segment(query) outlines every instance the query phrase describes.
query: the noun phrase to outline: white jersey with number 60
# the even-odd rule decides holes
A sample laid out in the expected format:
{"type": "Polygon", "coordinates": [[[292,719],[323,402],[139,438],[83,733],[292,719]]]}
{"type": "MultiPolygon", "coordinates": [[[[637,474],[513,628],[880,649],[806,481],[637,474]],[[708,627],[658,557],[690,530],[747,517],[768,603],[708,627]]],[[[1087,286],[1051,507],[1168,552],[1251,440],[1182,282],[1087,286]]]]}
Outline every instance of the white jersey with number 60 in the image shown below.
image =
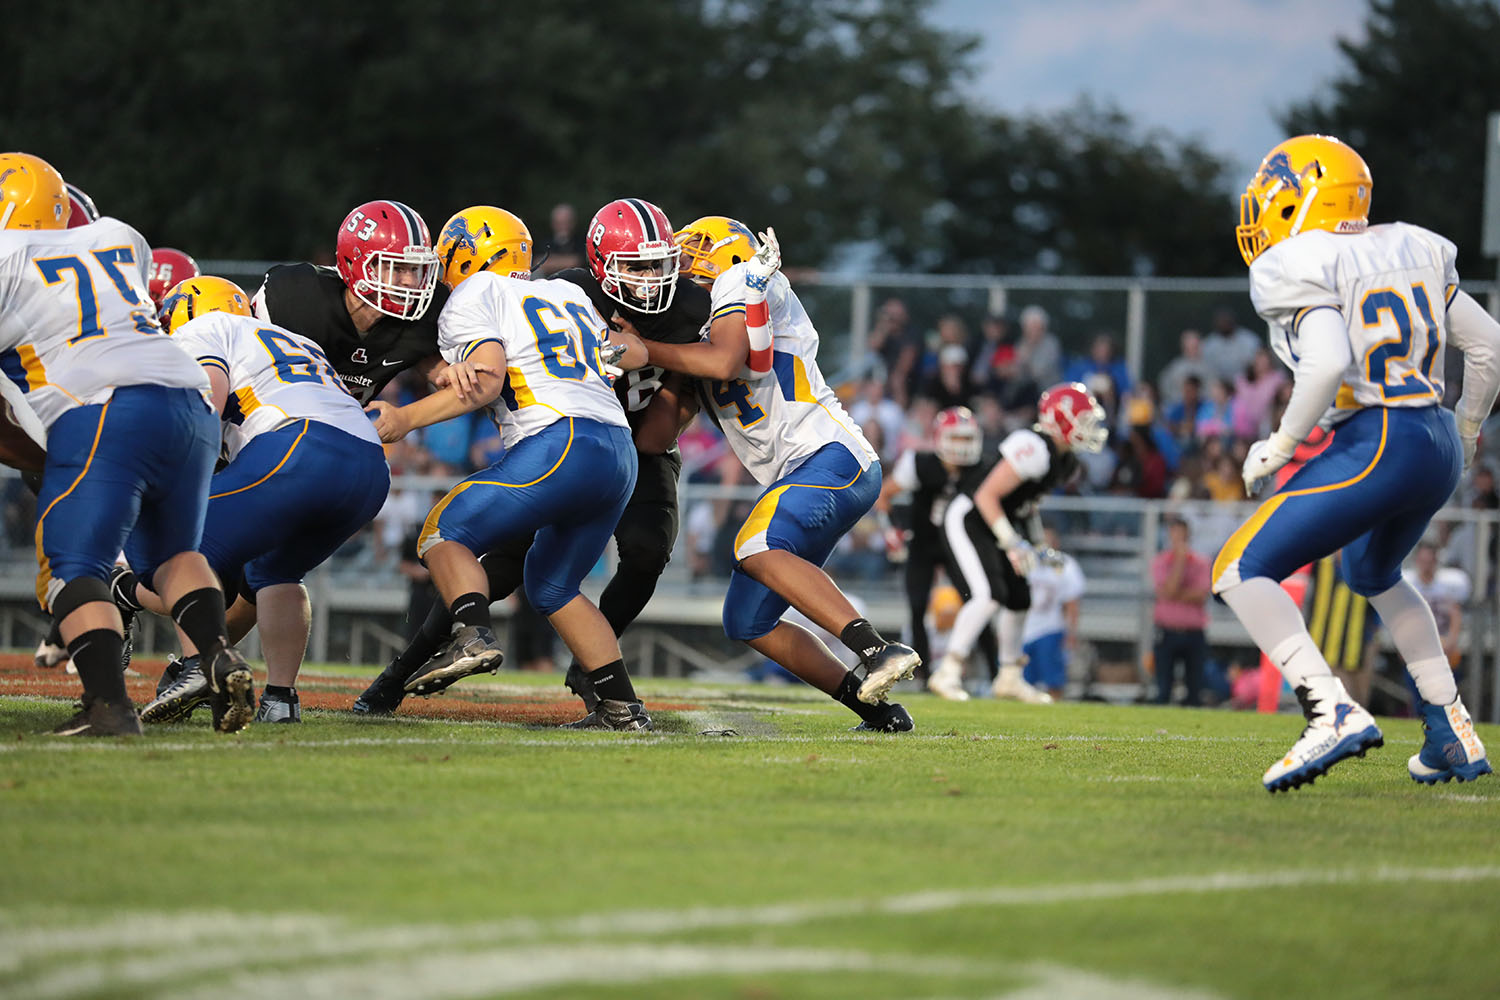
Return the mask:
{"type": "Polygon", "coordinates": [[[1251,295],[1256,310],[1270,325],[1271,345],[1282,361],[1295,370],[1300,353],[1299,328],[1303,318],[1316,309],[1334,309],[1343,317],[1353,361],[1344,374],[1333,408],[1321,420],[1326,427],[1367,406],[1421,407],[1441,404],[1444,393],[1445,312],[1458,288],[1454,243],[1414,224],[1394,223],[1374,226],[1359,235],[1309,231],[1273,245],[1250,265],[1251,295]]]}
{"type": "Polygon", "coordinates": [[[504,349],[506,361],[506,388],[489,408],[507,449],[562,418],[585,418],[628,428],[629,424],[619,401],[604,375],[599,346],[607,339],[607,326],[581,287],[565,280],[523,280],[480,271],[466,279],[454,289],[439,318],[439,350],[450,364],[465,360],[484,342],[496,342],[504,349]]]}
{"type": "Polygon", "coordinates": [[[332,426],[353,436],[379,445],[379,437],[358,401],[348,394],[320,347],[310,340],[258,318],[211,311],[180,326],[171,337],[203,366],[221,370],[228,379],[230,394],[224,410],[228,456],[232,460],[251,439],[295,420],[308,419],[332,426]]]}
{"type": "Polygon", "coordinates": [[[26,401],[47,429],[68,409],[106,402],[117,387],[144,384],[209,390],[206,378],[194,361],[160,331],[146,285],[151,250],[142,236],[120,220],[107,218],[73,229],[32,231],[0,230],[0,372],[25,394],[26,401]]]}

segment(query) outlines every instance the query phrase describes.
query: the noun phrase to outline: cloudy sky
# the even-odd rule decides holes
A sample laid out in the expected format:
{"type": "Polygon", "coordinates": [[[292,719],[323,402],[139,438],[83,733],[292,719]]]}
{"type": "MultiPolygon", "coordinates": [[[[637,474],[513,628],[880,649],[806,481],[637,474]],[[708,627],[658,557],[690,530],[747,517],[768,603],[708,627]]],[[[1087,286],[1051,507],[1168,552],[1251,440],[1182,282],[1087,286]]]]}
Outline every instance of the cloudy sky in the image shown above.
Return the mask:
{"type": "Polygon", "coordinates": [[[981,35],[976,94],[1002,112],[1043,112],[1069,105],[1082,93],[1111,100],[1141,123],[1199,137],[1221,154],[1247,179],[1265,151],[1283,137],[1272,115],[1312,93],[1343,68],[1335,39],[1362,37],[1367,0],[1320,0],[1316,3],[1287,0],[938,0],[932,17],[941,25],[981,35]]]}

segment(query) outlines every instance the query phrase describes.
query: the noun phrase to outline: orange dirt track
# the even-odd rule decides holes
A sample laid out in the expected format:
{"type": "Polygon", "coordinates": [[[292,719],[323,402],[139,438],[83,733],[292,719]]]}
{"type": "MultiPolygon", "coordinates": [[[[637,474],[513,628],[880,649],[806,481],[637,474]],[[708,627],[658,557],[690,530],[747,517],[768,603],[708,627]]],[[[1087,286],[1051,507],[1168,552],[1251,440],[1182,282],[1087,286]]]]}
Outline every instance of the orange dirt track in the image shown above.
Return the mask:
{"type": "MultiPolygon", "coordinates": [[[[558,725],[581,717],[583,705],[562,687],[560,676],[556,689],[535,688],[535,694],[519,692],[514,686],[497,691],[488,685],[456,686],[443,695],[428,699],[417,697],[407,698],[397,715],[446,720],[471,721],[479,720],[542,726],[558,725]]],[[[62,667],[46,669],[36,667],[28,654],[0,654],[0,695],[35,696],[67,700],[79,697],[80,691],[77,676],[65,673],[62,667]]],[[[368,679],[313,675],[301,678],[297,688],[303,709],[349,710],[358,694],[368,685],[368,679]]],[[[126,679],[128,692],[138,706],[151,701],[164,661],[152,659],[135,660],[126,679]]],[[[651,701],[650,708],[668,711],[694,710],[701,706],[689,703],[651,701]]],[[[257,684],[264,683],[264,674],[258,671],[257,684]]]]}

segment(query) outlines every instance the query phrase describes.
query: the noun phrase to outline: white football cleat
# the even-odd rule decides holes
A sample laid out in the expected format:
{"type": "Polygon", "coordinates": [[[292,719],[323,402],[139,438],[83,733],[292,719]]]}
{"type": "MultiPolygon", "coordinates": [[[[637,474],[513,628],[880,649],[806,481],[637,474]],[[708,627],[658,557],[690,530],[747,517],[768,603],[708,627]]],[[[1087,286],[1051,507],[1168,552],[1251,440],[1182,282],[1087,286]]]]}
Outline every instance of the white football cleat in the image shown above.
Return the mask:
{"type": "Polygon", "coordinates": [[[1338,763],[1352,756],[1363,757],[1367,750],[1383,746],[1383,735],[1370,714],[1350,698],[1338,679],[1331,677],[1309,678],[1305,685],[1295,690],[1308,723],[1299,739],[1287,753],[1264,773],[1263,784],[1269,792],[1290,790],[1313,782],[1338,763]]]}
{"type": "Polygon", "coordinates": [[[1411,757],[1408,762],[1409,774],[1414,780],[1424,784],[1434,784],[1456,779],[1461,782],[1474,779],[1492,772],[1485,749],[1474,730],[1472,722],[1460,698],[1456,697],[1454,702],[1446,706],[1421,705],[1425,742],[1418,754],[1411,757]]]}
{"type": "Polygon", "coordinates": [[[968,700],[970,696],[963,686],[963,663],[957,656],[945,655],[940,662],[938,669],[930,675],[927,684],[929,690],[946,700],[961,701],[968,700]]]}
{"type": "Polygon", "coordinates": [[[34,665],[40,668],[52,669],[71,659],[65,646],[51,645],[45,637],[38,646],[34,654],[34,665]]]}
{"type": "Polygon", "coordinates": [[[1024,680],[1022,663],[1002,664],[990,690],[995,698],[1013,700],[1034,704],[1051,704],[1053,700],[1051,695],[1024,680]]]}

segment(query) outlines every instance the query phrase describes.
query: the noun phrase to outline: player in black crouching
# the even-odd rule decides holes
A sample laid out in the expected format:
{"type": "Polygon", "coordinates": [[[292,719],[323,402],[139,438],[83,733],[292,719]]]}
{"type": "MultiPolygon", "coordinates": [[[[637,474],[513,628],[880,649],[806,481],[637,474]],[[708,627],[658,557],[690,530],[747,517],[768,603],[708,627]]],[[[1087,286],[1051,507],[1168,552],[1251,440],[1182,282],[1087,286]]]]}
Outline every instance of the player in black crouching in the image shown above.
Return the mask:
{"type": "MultiPolygon", "coordinates": [[[[550,276],[580,285],[613,329],[626,328],[648,340],[671,343],[696,343],[709,317],[709,293],[678,272],[678,252],[668,220],[660,208],[638,199],[621,199],[600,208],[585,233],[586,268],[571,268],[550,276]]],[[[648,603],[669,559],[679,529],[677,485],[682,460],[676,448],[676,398],[682,390],[683,377],[650,367],[620,375],[614,385],[631,425],[639,452],[637,486],[614,532],[619,558],[616,571],[601,595],[598,606],[618,637],[648,603]],[[660,406],[649,405],[662,395],[660,406]]],[[[459,676],[423,682],[423,668],[450,637],[452,623],[447,609],[439,600],[409,644],[353,704],[355,713],[385,716],[395,711],[407,693],[430,695],[451,685],[459,676]]],[[[480,560],[488,574],[491,600],[501,600],[518,589],[530,538],[485,554],[480,560]]],[[[569,669],[564,683],[582,699],[589,715],[579,724],[588,725],[598,700],[576,662],[569,669]]],[[[439,239],[439,257],[449,254],[446,229],[439,239]]]]}

